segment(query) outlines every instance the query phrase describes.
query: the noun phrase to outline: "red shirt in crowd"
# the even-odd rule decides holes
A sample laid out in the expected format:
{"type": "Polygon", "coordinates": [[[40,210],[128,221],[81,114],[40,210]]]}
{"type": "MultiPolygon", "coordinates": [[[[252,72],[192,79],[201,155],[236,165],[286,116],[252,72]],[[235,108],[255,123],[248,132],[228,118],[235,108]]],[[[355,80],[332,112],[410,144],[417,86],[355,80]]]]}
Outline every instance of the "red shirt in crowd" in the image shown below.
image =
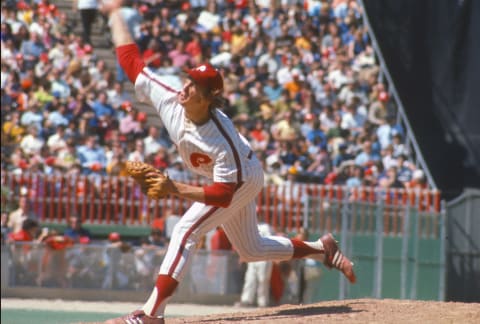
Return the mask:
{"type": "Polygon", "coordinates": [[[145,62],[149,61],[147,65],[152,68],[160,68],[162,65],[161,55],[158,55],[158,52],[155,51],[151,49],[147,49],[143,52],[142,57],[145,62]]]}
{"type": "Polygon", "coordinates": [[[211,246],[211,250],[230,250],[232,249],[232,245],[228,238],[223,229],[219,227],[212,236],[211,239],[210,244],[211,246]]]}
{"type": "Polygon", "coordinates": [[[22,229],[21,231],[10,233],[9,236],[10,240],[18,242],[30,242],[34,240],[34,237],[27,231],[22,229]]]}

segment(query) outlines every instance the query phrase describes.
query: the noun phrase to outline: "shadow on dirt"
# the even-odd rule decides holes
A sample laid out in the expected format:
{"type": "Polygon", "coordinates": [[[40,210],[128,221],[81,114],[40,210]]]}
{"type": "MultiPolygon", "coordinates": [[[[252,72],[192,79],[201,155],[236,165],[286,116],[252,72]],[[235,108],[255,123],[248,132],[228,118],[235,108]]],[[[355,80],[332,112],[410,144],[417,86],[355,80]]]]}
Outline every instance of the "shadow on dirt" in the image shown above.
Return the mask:
{"type": "MultiPolygon", "coordinates": [[[[273,321],[281,319],[296,318],[300,317],[305,318],[311,316],[316,316],[324,314],[336,314],[359,313],[364,311],[358,310],[354,310],[348,306],[343,305],[341,306],[308,306],[276,310],[274,309],[270,312],[267,311],[261,314],[249,313],[241,313],[236,316],[226,317],[222,316],[222,320],[228,322],[228,321],[235,322],[262,320],[269,320],[273,321]]],[[[218,322],[219,318],[210,318],[208,319],[199,320],[198,323],[218,322]]]]}
{"type": "Polygon", "coordinates": [[[353,313],[362,312],[358,310],[352,310],[352,308],[348,306],[343,305],[341,306],[308,306],[300,308],[280,310],[278,312],[272,313],[272,315],[289,316],[293,316],[291,315],[297,316],[301,315],[302,316],[316,315],[327,314],[336,314],[353,313]]]}

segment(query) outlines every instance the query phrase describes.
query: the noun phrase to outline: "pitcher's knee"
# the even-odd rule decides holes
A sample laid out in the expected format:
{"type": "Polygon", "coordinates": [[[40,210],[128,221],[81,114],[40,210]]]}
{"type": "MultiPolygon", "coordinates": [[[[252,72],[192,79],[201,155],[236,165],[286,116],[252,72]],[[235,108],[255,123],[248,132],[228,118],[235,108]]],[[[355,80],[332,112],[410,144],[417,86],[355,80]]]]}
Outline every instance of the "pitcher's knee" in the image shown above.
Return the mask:
{"type": "Polygon", "coordinates": [[[254,249],[251,248],[247,249],[240,249],[242,250],[236,249],[240,256],[240,259],[245,262],[249,262],[262,261],[266,259],[265,253],[260,249],[254,249]]]}
{"type": "Polygon", "coordinates": [[[175,226],[173,232],[172,230],[172,234],[170,242],[174,244],[175,242],[179,243],[180,241],[184,242],[185,248],[191,248],[197,244],[199,243],[200,237],[197,232],[190,232],[189,234],[190,229],[191,229],[189,225],[180,223],[179,221],[175,226]]]}
{"type": "Polygon", "coordinates": [[[172,236],[175,235],[181,237],[182,237],[190,230],[190,226],[189,226],[186,224],[184,224],[180,221],[175,225],[173,230],[172,232],[172,236]]]}

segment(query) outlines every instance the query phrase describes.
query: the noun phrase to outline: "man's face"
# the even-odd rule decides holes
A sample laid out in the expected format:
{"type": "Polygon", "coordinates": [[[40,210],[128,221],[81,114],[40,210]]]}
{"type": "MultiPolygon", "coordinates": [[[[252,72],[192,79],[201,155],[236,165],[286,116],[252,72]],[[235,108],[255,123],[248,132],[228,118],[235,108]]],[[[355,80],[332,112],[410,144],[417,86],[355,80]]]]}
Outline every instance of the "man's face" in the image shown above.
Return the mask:
{"type": "Polygon", "coordinates": [[[19,208],[23,210],[25,210],[27,206],[27,199],[25,197],[21,197],[19,200],[19,208]]]}
{"type": "Polygon", "coordinates": [[[28,229],[29,234],[33,237],[35,237],[38,232],[39,228],[38,226],[36,227],[34,227],[29,230],[28,229]]]}
{"type": "Polygon", "coordinates": [[[100,93],[98,97],[99,102],[104,103],[106,103],[107,99],[107,97],[105,93],[100,93]]]}
{"type": "Polygon", "coordinates": [[[95,139],[93,138],[88,138],[86,142],[86,146],[90,148],[93,148],[95,145],[95,139]]]}
{"type": "Polygon", "coordinates": [[[161,232],[157,231],[153,231],[152,234],[152,240],[155,241],[161,241],[162,239],[162,237],[161,232]]]}
{"type": "Polygon", "coordinates": [[[183,105],[186,109],[189,109],[190,107],[194,107],[203,102],[205,99],[202,95],[199,88],[198,87],[192,80],[188,79],[187,80],[182,90],[178,95],[179,103],[183,105]]]}
{"type": "Polygon", "coordinates": [[[79,219],[77,218],[71,218],[70,221],[70,226],[75,229],[77,229],[81,227],[81,223],[79,219]]]}

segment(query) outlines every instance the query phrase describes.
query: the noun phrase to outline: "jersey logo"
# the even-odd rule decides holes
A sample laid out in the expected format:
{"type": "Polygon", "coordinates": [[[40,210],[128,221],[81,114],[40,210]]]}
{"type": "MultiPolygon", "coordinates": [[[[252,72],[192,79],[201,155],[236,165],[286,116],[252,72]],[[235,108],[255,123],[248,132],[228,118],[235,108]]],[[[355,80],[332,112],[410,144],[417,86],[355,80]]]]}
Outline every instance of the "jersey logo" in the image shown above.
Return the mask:
{"type": "Polygon", "coordinates": [[[212,160],[209,156],[201,153],[192,153],[190,156],[190,160],[191,164],[195,167],[199,167],[202,164],[208,164],[213,161],[212,160]]]}
{"type": "Polygon", "coordinates": [[[206,70],[206,66],[204,65],[202,65],[198,67],[197,66],[196,70],[201,72],[205,72],[206,70]]]}

